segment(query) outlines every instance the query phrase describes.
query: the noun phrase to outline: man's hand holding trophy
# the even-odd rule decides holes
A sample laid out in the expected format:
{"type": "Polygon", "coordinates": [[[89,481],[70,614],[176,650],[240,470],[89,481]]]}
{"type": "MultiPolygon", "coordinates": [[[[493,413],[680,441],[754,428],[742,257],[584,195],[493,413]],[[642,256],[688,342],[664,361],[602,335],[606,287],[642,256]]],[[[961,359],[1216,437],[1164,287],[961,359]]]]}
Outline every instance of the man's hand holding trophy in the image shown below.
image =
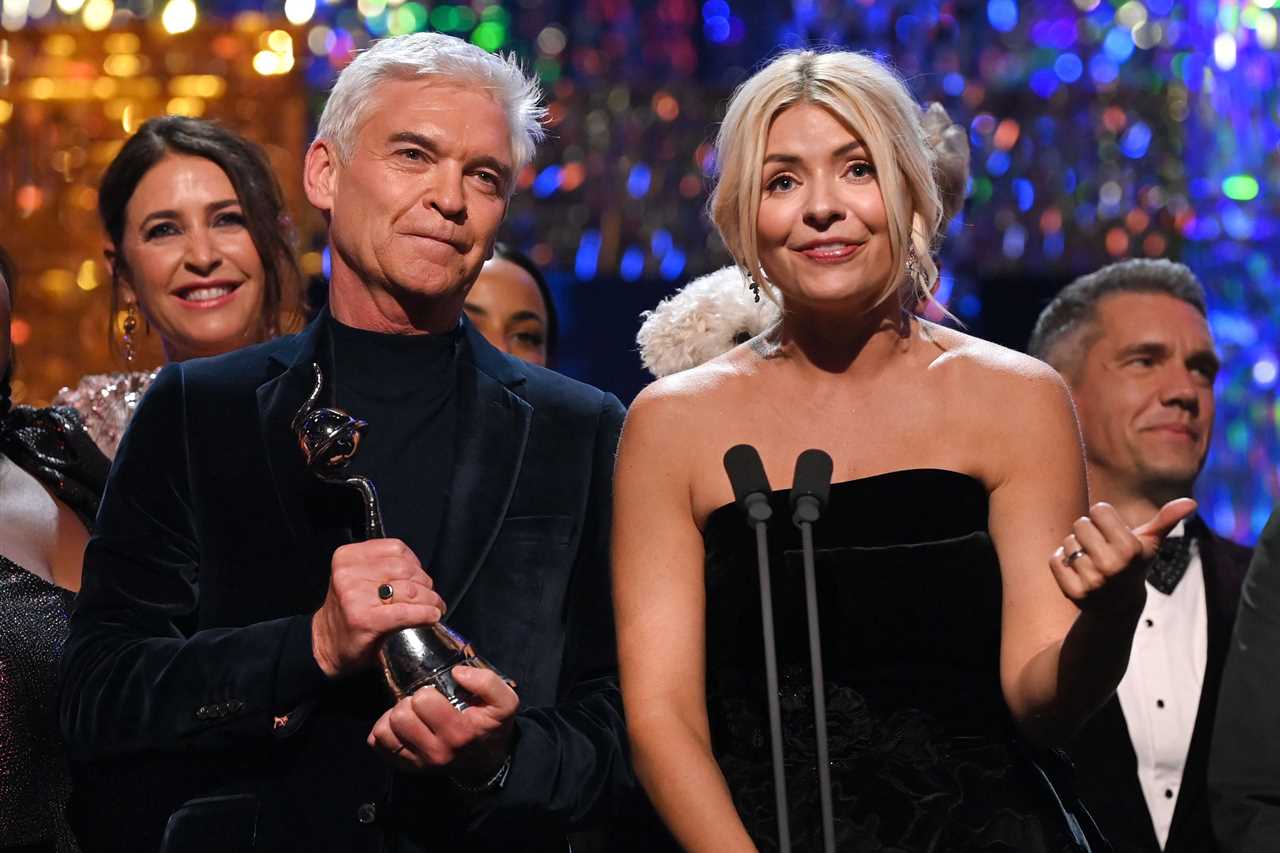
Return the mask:
{"type": "Polygon", "coordinates": [[[376,488],[367,477],[345,471],[369,425],[341,410],[317,406],[324,380],[319,365],[313,365],[317,383],[292,423],[309,470],[323,481],[352,488],[361,496],[365,540],[338,548],[333,554],[328,594],[312,621],[312,645],[318,666],[333,679],[353,674],[378,662],[395,703],[374,725],[367,742],[402,770],[446,769],[461,789],[478,792],[500,787],[509,768],[511,740],[519,699],[511,684],[480,656],[463,637],[441,622],[447,608],[415,554],[402,541],[385,537],[376,488]]]}

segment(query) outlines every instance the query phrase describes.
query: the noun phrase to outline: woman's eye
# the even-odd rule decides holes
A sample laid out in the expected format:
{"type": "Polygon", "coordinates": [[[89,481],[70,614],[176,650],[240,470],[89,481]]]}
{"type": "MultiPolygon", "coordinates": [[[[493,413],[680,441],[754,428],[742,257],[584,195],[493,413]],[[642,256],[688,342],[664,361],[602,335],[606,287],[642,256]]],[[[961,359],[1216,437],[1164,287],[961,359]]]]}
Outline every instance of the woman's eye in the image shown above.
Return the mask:
{"type": "Polygon", "coordinates": [[[215,225],[234,226],[240,226],[242,227],[246,225],[246,220],[243,214],[238,212],[221,213],[215,220],[215,225]]]}
{"type": "Polygon", "coordinates": [[[867,162],[863,161],[860,161],[850,164],[848,173],[856,178],[864,178],[873,176],[876,173],[873,165],[867,162]]]}
{"type": "Polygon", "coordinates": [[[786,192],[794,188],[795,182],[791,176],[787,175],[779,175],[771,180],[767,185],[767,189],[772,192],[786,192]]]}
{"type": "Polygon", "coordinates": [[[543,347],[545,342],[545,338],[542,334],[534,332],[519,332],[512,335],[515,340],[527,348],[535,349],[539,349],[543,347]]]}
{"type": "Polygon", "coordinates": [[[163,222],[152,226],[144,234],[144,239],[150,240],[173,235],[179,233],[177,228],[173,223],[163,222]]]}

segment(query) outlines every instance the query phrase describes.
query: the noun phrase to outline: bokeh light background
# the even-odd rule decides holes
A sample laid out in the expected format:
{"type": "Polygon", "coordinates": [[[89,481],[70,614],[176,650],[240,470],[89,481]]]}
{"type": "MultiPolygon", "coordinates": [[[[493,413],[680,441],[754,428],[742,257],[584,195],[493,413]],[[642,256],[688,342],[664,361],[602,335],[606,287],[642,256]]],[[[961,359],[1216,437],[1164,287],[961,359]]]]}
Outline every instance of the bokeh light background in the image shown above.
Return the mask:
{"type": "MultiPolygon", "coordinates": [[[[920,99],[940,101],[970,133],[973,173],[966,210],[950,227],[939,296],[974,332],[1021,347],[1039,308],[1065,281],[1113,260],[1143,255],[1184,260],[1200,275],[1210,293],[1212,326],[1224,357],[1216,435],[1199,496],[1211,526],[1242,541],[1254,540],[1279,493],[1280,406],[1275,399],[1280,200],[1279,0],[988,0],[979,3],[888,0],[753,2],[726,0],[615,0],[440,3],[408,0],[2,0],[5,45],[0,55],[0,131],[8,148],[37,91],[16,47],[34,64],[52,34],[71,37],[74,50],[124,32],[138,36],[132,53],[159,62],[171,41],[199,36],[186,75],[212,75],[230,87],[199,107],[272,147],[296,213],[311,273],[324,271],[318,224],[291,188],[309,127],[280,126],[314,121],[334,74],[374,37],[430,29],[454,33],[490,50],[515,51],[547,84],[553,135],[521,178],[505,234],[550,272],[566,330],[560,369],[630,397],[643,381],[632,346],[637,313],[686,280],[729,262],[702,211],[716,158],[709,141],[732,88],[779,47],[824,44],[863,49],[894,61],[920,99]],[[238,115],[236,98],[282,106],[238,115]],[[288,110],[290,98],[304,104],[303,119],[288,110]]],[[[14,174],[0,176],[5,234],[34,216],[63,185],[92,186],[92,168],[74,178],[38,150],[0,157],[14,174]]],[[[64,262],[47,257],[23,274],[38,281],[63,262],[62,281],[79,283],[97,250],[87,232],[64,262]]],[[[130,60],[96,56],[94,75],[127,82],[130,60]]],[[[197,105],[168,90],[156,109],[194,111],[197,105]]]]}

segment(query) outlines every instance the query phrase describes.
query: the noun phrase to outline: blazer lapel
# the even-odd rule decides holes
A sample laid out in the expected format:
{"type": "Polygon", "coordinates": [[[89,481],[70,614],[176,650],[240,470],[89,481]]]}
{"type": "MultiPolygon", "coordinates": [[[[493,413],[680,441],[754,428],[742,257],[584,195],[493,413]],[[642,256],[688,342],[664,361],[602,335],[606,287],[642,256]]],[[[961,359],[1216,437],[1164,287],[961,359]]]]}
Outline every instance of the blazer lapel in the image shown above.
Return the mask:
{"type": "Polygon", "coordinates": [[[292,430],[291,422],[312,391],[315,382],[312,364],[317,355],[327,313],[326,308],[304,331],[270,357],[270,369],[275,375],[257,388],[259,425],[267,463],[282,512],[290,532],[298,542],[310,542],[315,528],[305,511],[304,496],[315,487],[316,481],[306,470],[301,450],[292,430]]]}
{"type": "Polygon", "coordinates": [[[532,419],[532,406],[511,389],[524,383],[524,377],[463,319],[466,336],[458,361],[458,435],[456,456],[441,533],[431,565],[441,569],[440,594],[454,613],[472,586],[501,526],[517,484],[532,419]]]}

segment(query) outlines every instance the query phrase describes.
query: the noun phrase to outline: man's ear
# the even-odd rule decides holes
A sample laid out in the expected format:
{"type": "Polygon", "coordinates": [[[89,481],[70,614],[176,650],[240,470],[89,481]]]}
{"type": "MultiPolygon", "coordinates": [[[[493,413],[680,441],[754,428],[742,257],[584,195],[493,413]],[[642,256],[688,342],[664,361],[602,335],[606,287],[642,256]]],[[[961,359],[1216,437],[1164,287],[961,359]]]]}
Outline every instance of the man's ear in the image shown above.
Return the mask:
{"type": "Polygon", "coordinates": [[[331,211],[334,205],[336,174],[340,165],[337,154],[336,146],[328,139],[318,138],[310,144],[305,157],[303,178],[305,194],[309,202],[320,211],[327,214],[331,211]]]}

